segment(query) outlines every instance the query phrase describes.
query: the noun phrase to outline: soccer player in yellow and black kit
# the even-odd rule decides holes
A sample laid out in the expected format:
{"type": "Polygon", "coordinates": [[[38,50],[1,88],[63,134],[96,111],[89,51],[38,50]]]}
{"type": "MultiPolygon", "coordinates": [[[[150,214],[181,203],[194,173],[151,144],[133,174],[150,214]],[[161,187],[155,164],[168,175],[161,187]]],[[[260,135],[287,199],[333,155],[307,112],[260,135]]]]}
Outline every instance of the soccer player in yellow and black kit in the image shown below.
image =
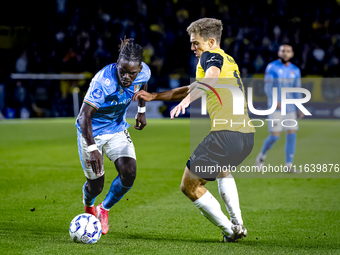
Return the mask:
{"type": "Polygon", "coordinates": [[[199,98],[209,90],[219,96],[221,102],[217,103],[212,97],[207,97],[207,108],[212,124],[211,131],[193,152],[186,165],[181,184],[181,190],[187,196],[206,218],[221,229],[226,242],[232,242],[247,235],[247,231],[243,225],[237,189],[234,179],[229,171],[208,173],[195,170],[208,166],[227,166],[236,167],[249,155],[253,147],[254,135],[255,131],[248,116],[246,102],[244,106],[244,115],[233,115],[233,97],[231,91],[225,88],[213,88],[217,84],[231,84],[242,90],[244,100],[244,90],[236,62],[219,47],[222,31],[222,22],[216,19],[204,18],[191,23],[187,30],[190,36],[191,48],[199,59],[196,71],[196,81],[187,86],[160,93],[149,93],[142,91],[135,93],[134,100],[141,98],[147,101],[156,100],[170,101],[177,100],[182,100],[170,113],[172,119],[185,111],[189,104],[199,98]],[[230,221],[222,211],[219,203],[214,197],[204,186],[207,182],[217,179],[219,192],[230,216],[230,221]],[[213,120],[223,120],[222,122],[213,120]]]}

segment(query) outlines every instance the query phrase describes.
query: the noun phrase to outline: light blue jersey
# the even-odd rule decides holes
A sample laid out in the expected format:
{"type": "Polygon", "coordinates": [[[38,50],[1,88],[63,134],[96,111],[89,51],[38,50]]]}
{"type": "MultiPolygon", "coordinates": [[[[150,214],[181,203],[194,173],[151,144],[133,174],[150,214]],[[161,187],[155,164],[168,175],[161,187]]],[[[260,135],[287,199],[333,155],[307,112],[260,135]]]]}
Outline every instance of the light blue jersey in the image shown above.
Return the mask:
{"type": "MultiPolygon", "coordinates": [[[[279,59],[268,64],[266,68],[265,75],[265,83],[264,90],[267,96],[268,110],[272,105],[272,88],[277,86],[278,92],[278,102],[281,102],[281,87],[301,87],[301,76],[300,69],[295,65],[291,63],[286,67],[279,59]]],[[[287,99],[302,98],[301,93],[287,93],[286,96],[287,99]]],[[[287,113],[294,112],[296,111],[296,106],[293,104],[287,104],[287,113]]]]}
{"type": "MultiPolygon", "coordinates": [[[[132,100],[134,94],[140,90],[141,86],[147,83],[150,78],[151,74],[149,67],[144,63],[142,62],[143,67],[141,72],[137,76],[131,86],[126,88],[119,85],[116,77],[117,71],[116,63],[111,64],[106,66],[95,75],[91,82],[83,102],[93,107],[97,110],[92,117],[93,137],[106,134],[113,134],[125,130],[130,126],[126,121],[126,112],[132,100]]],[[[81,132],[78,118],[77,117],[76,124],[77,129],[81,132]]]]}

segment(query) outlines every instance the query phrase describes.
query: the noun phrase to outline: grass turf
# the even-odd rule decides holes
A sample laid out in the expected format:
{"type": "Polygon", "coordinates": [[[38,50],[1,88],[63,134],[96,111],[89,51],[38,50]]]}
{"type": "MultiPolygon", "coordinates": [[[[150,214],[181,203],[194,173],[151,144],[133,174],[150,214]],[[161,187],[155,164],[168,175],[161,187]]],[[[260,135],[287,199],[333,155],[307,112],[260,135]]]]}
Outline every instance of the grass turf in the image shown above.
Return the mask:
{"type": "MultiPolygon", "coordinates": [[[[73,217],[83,212],[82,197],[82,186],[85,180],[78,157],[74,119],[39,119],[35,120],[0,121],[0,192],[1,196],[0,209],[0,253],[5,254],[200,254],[332,254],[340,253],[340,242],[338,236],[340,228],[340,187],[340,178],[308,178],[303,174],[297,178],[275,178],[282,176],[257,174],[254,178],[236,178],[243,217],[249,236],[237,243],[219,243],[221,233],[219,229],[208,222],[181,192],[179,186],[186,161],[190,154],[190,127],[188,119],[164,120],[148,120],[148,126],[142,132],[129,128],[130,133],[136,148],[137,158],[137,178],[133,188],[110,212],[110,231],[95,245],[85,245],[73,243],[68,233],[69,224],[73,217]]],[[[330,120],[301,120],[297,143],[296,164],[319,163],[339,163],[339,122],[330,120]]],[[[268,154],[267,163],[284,164],[284,135],[268,154]]],[[[267,135],[267,128],[257,128],[254,150],[242,165],[252,165],[264,139],[267,135]]],[[[103,200],[112,180],[117,174],[113,163],[105,159],[106,180],[103,193],[97,197],[97,203],[103,200]]],[[[222,204],[222,210],[226,211],[218,194],[216,182],[210,182],[206,186],[222,204]]],[[[340,177],[339,172],[328,177],[340,177]]]]}

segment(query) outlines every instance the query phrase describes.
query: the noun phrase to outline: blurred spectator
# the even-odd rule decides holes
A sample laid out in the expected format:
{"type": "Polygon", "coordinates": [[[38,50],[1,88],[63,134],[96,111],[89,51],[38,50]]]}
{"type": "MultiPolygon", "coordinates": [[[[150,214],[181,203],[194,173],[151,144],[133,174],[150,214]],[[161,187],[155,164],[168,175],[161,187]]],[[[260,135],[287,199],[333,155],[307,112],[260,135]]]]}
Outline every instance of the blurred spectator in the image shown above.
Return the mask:
{"type": "Polygon", "coordinates": [[[313,50],[309,53],[308,61],[306,69],[310,74],[315,74],[320,75],[324,74],[324,69],[325,65],[324,61],[325,55],[325,51],[318,46],[315,46],[313,50]]]}
{"type": "Polygon", "coordinates": [[[16,117],[25,118],[29,118],[30,115],[28,110],[27,107],[26,94],[26,90],[21,81],[17,81],[16,84],[14,91],[14,100],[13,105],[16,112],[16,117]]]}
{"type": "MultiPolygon", "coordinates": [[[[119,39],[125,37],[136,37],[136,43],[140,43],[145,49],[146,62],[153,63],[157,72],[163,75],[171,74],[175,64],[177,69],[182,69],[190,73],[191,56],[188,52],[189,44],[186,29],[190,22],[203,16],[208,16],[222,19],[224,26],[224,30],[221,47],[236,60],[240,65],[245,64],[249,74],[263,71],[263,67],[275,58],[279,46],[283,43],[291,43],[296,50],[294,59],[300,66],[303,73],[314,72],[316,69],[319,74],[326,75],[327,71],[321,65],[330,60],[333,55],[340,55],[340,19],[337,14],[340,13],[339,3],[334,0],[326,0],[320,4],[312,3],[303,8],[291,1],[283,0],[278,2],[262,0],[255,3],[243,3],[237,2],[230,4],[220,1],[212,1],[204,0],[200,1],[200,6],[192,5],[190,1],[173,1],[137,0],[130,2],[117,2],[99,0],[96,4],[88,0],[83,0],[82,5],[78,5],[71,1],[61,0],[55,0],[55,15],[46,16],[47,20],[39,27],[32,28],[38,34],[44,31],[52,31],[54,38],[48,37],[49,33],[34,39],[27,53],[27,64],[26,71],[33,72],[42,72],[46,71],[59,72],[63,70],[71,72],[86,70],[94,73],[108,63],[114,61],[117,54],[115,45],[119,43],[119,39]],[[49,60],[53,60],[55,64],[42,64],[49,60]],[[242,60],[246,53],[250,60],[242,60]],[[42,45],[52,45],[49,47],[42,47],[42,45]],[[256,65],[250,67],[249,62],[256,65]],[[180,55],[180,58],[172,55],[180,55]]],[[[17,61],[17,65],[21,72],[25,72],[25,57],[21,56],[17,61]]]]}
{"type": "Polygon", "coordinates": [[[151,59],[154,54],[155,51],[154,48],[150,42],[146,42],[148,43],[143,47],[143,52],[144,62],[149,65],[151,63],[151,59]]]}
{"type": "Polygon", "coordinates": [[[66,0],[56,0],[56,9],[57,13],[61,14],[65,13],[66,7],[66,0]]]}
{"type": "Polygon", "coordinates": [[[251,59],[250,52],[248,51],[246,51],[241,59],[242,60],[238,62],[240,66],[240,68],[244,68],[248,71],[245,72],[248,74],[253,74],[254,72],[254,66],[252,62],[251,63],[251,59]]]}
{"type": "Polygon", "coordinates": [[[14,101],[19,110],[21,108],[26,105],[24,105],[24,104],[26,97],[26,90],[23,86],[21,81],[18,80],[16,83],[16,86],[14,92],[14,101]]]}
{"type": "Polygon", "coordinates": [[[26,73],[27,71],[28,62],[27,55],[27,51],[25,50],[22,54],[17,60],[15,66],[16,72],[19,73],[26,73]]]}
{"type": "Polygon", "coordinates": [[[70,72],[72,72],[77,66],[77,54],[72,46],[71,45],[68,49],[68,50],[62,60],[63,64],[63,71],[70,72]]]}
{"type": "Polygon", "coordinates": [[[340,61],[338,57],[337,56],[333,56],[328,63],[327,76],[330,77],[339,77],[340,71],[340,61]]]}
{"type": "Polygon", "coordinates": [[[319,47],[317,46],[313,51],[312,53],[314,58],[315,58],[315,60],[319,62],[323,62],[325,55],[325,51],[319,47]]]}
{"type": "Polygon", "coordinates": [[[58,42],[59,43],[63,43],[66,35],[65,34],[63,30],[62,29],[61,27],[58,32],[55,34],[55,38],[58,42]]]}
{"type": "Polygon", "coordinates": [[[109,52],[104,48],[104,44],[102,39],[98,38],[100,39],[97,39],[97,47],[94,52],[93,56],[94,58],[95,64],[98,69],[97,71],[98,71],[102,68],[108,64],[111,56],[110,52],[109,52]]]}
{"type": "Polygon", "coordinates": [[[253,64],[254,66],[255,72],[258,73],[263,73],[265,68],[265,62],[261,54],[257,54],[253,64]]]}

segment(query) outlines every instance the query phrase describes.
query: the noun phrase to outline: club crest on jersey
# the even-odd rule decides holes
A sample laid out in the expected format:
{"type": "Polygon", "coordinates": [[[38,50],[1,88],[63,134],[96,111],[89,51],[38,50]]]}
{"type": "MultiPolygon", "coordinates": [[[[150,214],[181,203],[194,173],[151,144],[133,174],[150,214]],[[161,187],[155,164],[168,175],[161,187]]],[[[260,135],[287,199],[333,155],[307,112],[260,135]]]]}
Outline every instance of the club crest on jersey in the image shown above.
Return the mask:
{"type": "Polygon", "coordinates": [[[134,92],[136,92],[140,89],[141,85],[142,84],[138,84],[134,86],[134,92]]]}
{"type": "Polygon", "coordinates": [[[123,88],[121,88],[119,94],[122,95],[123,93],[123,88]]]}
{"type": "Polygon", "coordinates": [[[293,78],[295,78],[295,74],[292,70],[290,73],[290,76],[293,78]]]}
{"type": "Polygon", "coordinates": [[[96,99],[100,99],[103,95],[103,92],[99,89],[95,89],[92,93],[92,97],[96,99]]]}

